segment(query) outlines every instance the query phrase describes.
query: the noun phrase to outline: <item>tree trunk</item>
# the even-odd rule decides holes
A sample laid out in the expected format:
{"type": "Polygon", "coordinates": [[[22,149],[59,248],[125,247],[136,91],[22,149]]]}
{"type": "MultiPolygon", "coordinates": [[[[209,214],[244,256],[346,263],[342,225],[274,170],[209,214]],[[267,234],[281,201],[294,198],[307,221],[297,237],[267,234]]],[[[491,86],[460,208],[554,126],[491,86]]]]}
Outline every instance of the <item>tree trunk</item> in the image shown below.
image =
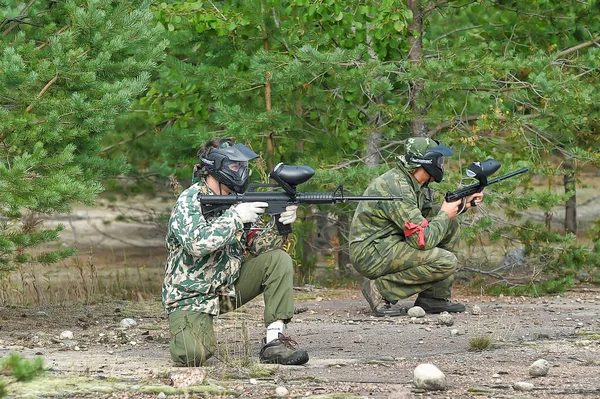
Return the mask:
{"type": "MultiPolygon", "coordinates": [[[[268,171],[272,170],[274,166],[274,151],[273,134],[270,129],[266,133],[266,142],[267,164],[268,171]]],[[[265,78],[265,108],[268,115],[272,112],[272,106],[271,85],[272,73],[267,71],[265,78]]],[[[268,10],[264,1],[262,3],[262,11],[265,16],[265,22],[263,28],[263,46],[265,51],[268,52],[270,48],[269,41],[269,37],[266,20],[268,12],[268,10]]]]}
{"type": "Polygon", "coordinates": [[[343,213],[339,215],[338,224],[338,229],[339,249],[337,253],[338,257],[338,264],[339,276],[342,278],[348,277],[351,273],[350,266],[349,246],[346,237],[349,230],[350,221],[350,217],[348,213],[343,213]]]}
{"type": "MultiPolygon", "coordinates": [[[[420,0],[407,0],[407,5],[413,14],[413,18],[408,27],[410,49],[408,55],[408,60],[416,66],[422,62],[423,53],[422,50],[423,24],[423,13],[421,9],[421,5],[420,0]]],[[[428,128],[423,116],[425,115],[426,111],[425,107],[420,107],[418,103],[420,94],[424,87],[424,81],[422,79],[412,82],[410,86],[409,103],[415,115],[411,123],[411,135],[414,137],[418,136],[423,137],[427,136],[428,128]]]]}
{"type": "Polygon", "coordinates": [[[367,145],[365,157],[365,162],[368,167],[375,167],[381,163],[382,158],[380,150],[381,146],[382,139],[381,126],[381,116],[379,112],[376,117],[371,118],[370,122],[372,129],[368,136],[366,140],[367,145]]]}
{"type": "Polygon", "coordinates": [[[575,172],[571,164],[564,164],[564,176],[563,180],[565,193],[572,192],[574,193],[567,201],[565,205],[565,233],[577,233],[577,212],[576,189],[576,179],[575,172]]]}

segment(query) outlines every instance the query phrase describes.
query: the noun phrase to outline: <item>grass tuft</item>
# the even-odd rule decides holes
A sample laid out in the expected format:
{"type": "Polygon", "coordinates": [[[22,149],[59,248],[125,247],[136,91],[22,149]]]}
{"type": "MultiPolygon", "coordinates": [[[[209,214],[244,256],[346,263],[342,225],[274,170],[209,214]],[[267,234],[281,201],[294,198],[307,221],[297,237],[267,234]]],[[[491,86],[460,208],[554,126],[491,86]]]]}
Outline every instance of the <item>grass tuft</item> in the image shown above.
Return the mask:
{"type": "Polygon", "coordinates": [[[469,350],[472,351],[480,351],[492,349],[493,345],[493,341],[491,337],[487,336],[476,336],[478,337],[474,337],[469,340],[469,350]]]}

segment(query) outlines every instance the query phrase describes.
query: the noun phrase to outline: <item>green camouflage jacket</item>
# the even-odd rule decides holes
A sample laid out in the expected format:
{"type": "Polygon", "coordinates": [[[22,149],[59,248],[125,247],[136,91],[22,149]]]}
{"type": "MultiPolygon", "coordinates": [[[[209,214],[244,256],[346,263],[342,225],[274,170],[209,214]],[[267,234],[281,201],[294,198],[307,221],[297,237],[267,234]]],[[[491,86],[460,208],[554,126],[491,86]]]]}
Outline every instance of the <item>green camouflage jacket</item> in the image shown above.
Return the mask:
{"type": "Polygon", "coordinates": [[[219,315],[220,296],[235,297],[234,283],[239,276],[240,268],[247,254],[257,255],[272,249],[281,247],[282,239],[273,229],[244,231],[240,217],[234,209],[230,208],[218,215],[205,218],[202,213],[201,206],[197,198],[198,194],[215,194],[202,179],[181,193],[171,213],[166,239],[168,253],[162,290],[162,301],[167,313],[177,310],[191,310],[214,315],[219,315]]]}
{"type": "Polygon", "coordinates": [[[404,200],[390,201],[363,201],[359,202],[351,223],[349,244],[351,261],[358,270],[367,266],[371,268],[378,263],[383,264],[389,262],[393,256],[394,250],[399,243],[405,243],[416,249],[425,250],[436,247],[444,237],[448,229],[450,221],[447,213],[441,212],[431,215],[423,229],[424,246],[419,245],[419,230],[407,237],[404,232],[407,228],[407,223],[419,226],[423,226],[425,218],[432,211],[433,203],[428,194],[429,190],[422,188],[401,162],[396,167],[374,179],[365,190],[364,195],[381,195],[402,196],[404,200]]]}

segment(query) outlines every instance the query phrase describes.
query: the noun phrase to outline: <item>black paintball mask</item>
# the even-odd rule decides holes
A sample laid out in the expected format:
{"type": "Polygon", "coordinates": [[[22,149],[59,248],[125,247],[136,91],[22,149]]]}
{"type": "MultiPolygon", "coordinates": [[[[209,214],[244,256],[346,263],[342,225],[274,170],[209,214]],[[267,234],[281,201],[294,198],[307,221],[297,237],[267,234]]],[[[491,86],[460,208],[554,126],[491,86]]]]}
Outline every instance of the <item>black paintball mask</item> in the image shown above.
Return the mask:
{"type": "Polygon", "coordinates": [[[438,145],[437,146],[424,149],[424,151],[418,151],[423,154],[408,153],[404,155],[407,162],[418,165],[424,169],[428,174],[434,178],[434,181],[438,183],[442,181],[444,173],[444,164],[445,156],[451,156],[454,154],[453,150],[436,140],[428,140],[438,145]]]}
{"type": "Polygon", "coordinates": [[[243,193],[248,189],[249,183],[249,176],[248,161],[256,158],[259,156],[246,146],[242,144],[236,144],[223,148],[218,148],[210,150],[206,156],[200,158],[202,164],[206,169],[207,173],[234,192],[239,193],[243,193]]]}

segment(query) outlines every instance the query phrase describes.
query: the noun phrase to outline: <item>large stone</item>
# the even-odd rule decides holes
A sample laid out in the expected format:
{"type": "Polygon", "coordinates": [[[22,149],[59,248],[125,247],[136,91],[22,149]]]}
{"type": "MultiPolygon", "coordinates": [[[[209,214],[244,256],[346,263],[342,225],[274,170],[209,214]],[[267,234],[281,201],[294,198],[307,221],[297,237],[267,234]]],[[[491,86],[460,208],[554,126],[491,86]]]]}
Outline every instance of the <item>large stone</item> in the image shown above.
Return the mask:
{"type": "Polygon", "coordinates": [[[540,377],[545,376],[548,374],[549,370],[549,362],[544,359],[538,359],[540,360],[536,360],[533,364],[532,363],[529,369],[529,374],[534,377],[540,377]]]}
{"type": "Polygon", "coordinates": [[[434,365],[429,363],[425,363],[417,366],[414,371],[414,385],[418,388],[432,391],[435,390],[445,390],[447,385],[445,375],[434,365]]]}

